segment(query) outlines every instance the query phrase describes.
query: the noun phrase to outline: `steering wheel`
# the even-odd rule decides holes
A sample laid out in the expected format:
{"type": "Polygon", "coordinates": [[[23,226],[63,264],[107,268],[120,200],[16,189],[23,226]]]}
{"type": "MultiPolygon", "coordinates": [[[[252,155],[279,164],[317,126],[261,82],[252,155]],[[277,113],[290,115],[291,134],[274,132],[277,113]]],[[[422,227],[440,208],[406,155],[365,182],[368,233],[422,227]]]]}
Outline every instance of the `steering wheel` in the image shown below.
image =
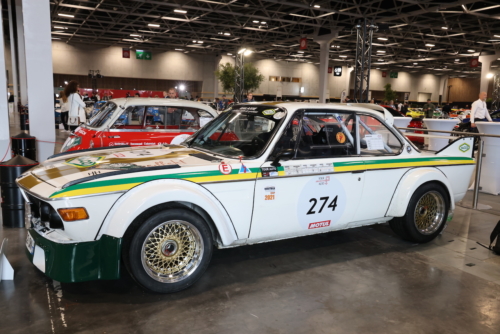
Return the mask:
{"type": "Polygon", "coordinates": [[[260,147],[259,148],[259,143],[262,148],[265,144],[265,141],[259,137],[257,136],[255,136],[252,140],[252,142],[251,143],[255,150],[255,153],[257,153],[260,147]]]}

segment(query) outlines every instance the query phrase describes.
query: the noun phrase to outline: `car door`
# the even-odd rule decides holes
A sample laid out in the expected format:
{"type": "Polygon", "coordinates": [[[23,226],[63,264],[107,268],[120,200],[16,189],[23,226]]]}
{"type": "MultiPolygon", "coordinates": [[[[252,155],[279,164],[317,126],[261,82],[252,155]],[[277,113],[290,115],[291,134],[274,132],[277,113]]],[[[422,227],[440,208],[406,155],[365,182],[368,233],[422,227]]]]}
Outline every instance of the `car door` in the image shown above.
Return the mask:
{"type": "Polygon", "coordinates": [[[364,164],[359,155],[359,144],[357,133],[356,115],[352,113],[329,110],[303,110],[296,113],[278,141],[270,158],[272,158],[285,149],[294,149],[294,157],[287,161],[280,161],[280,166],[275,166],[270,160],[261,165],[261,174],[256,183],[253,215],[249,239],[254,242],[314,233],[330,230],[341,229],[348,225],[353,219],[362,194],[364,179],[364,164]]]}
{"type": "Polygon", "coordinates": [[[140,137],[144,129],[144,120],[145,106],[128,106],[116,120],[104,137],[105,146],[110,146],[129,145],[142,146],[144,138],[140,137]]]}
{"type": "Polygon", "coordinates": [[[359,114],[358,119],[360,146],[360,153],[363,158],[366,170],[365,175],[365,183],[362,197],[363,209],[356,212],[355,221],[363,221],[383,218],[385,215],[396,188],[400,180],[410,167],[412,163],[411,159],[405,158],[403,150],[404,144],[384,123],[371,115],[365,114],[359,114]]]}

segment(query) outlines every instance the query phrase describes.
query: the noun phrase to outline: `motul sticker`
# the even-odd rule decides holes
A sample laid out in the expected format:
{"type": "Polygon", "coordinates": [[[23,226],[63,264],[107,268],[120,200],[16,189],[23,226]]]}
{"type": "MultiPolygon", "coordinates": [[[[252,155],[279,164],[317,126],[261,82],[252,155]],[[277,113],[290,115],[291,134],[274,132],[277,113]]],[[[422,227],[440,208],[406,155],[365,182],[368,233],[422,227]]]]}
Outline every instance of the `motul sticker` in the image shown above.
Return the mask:
{"type": "Polygon", "coordinates": [[[329,220],[325,221],[312,223],[310,223],[308,229],[313,229],[318,228],[329,227],[331,221],[329,220]]]}

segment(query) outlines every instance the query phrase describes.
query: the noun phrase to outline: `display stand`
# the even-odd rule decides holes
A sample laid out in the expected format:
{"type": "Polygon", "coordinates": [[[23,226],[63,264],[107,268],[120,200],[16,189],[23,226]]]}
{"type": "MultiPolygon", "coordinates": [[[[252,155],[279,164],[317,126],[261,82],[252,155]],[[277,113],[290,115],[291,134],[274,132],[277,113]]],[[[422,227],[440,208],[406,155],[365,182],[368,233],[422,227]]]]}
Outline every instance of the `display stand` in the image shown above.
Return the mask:
{"type": "MultiPolygon", "coordinates": [[[[424,118],[423,120],[428,130],[432,130],[451,131],[458,122],[458,120],[454,119],[438,119],[424,118]]],[[[446,133],[434,132],[429,131],[428,133],[434,136],[429,138],[428,150],[439,151],[450,143],[448,138],[435,138],[438,137],[449,137],[449,134],[446,133]]]]}
{"type": "MultiPolygon", "coordinates": [[[[479,191],[496,195],[500,194],[500,175],[498,172],[498,167],[500,164],[500,138],[490,137],[483,137],[480,138],[484,141],[484,148],[480,184],[479,191]]],[[[498,135],[500,135],[500,123],[494,122],[476,122],[476,125],[480,133],[498,135]]]]}

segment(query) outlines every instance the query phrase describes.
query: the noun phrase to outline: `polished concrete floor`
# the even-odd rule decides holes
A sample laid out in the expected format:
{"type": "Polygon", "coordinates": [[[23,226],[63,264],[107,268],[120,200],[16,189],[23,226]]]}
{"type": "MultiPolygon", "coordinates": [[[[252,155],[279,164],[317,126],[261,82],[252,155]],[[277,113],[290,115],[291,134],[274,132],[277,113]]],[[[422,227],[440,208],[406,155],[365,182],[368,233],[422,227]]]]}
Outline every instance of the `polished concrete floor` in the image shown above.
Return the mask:
{"type": "MultiPolygon", "coordinates": [[[[270,243],[216,251],[204,277],[193,288],[171,295],[158,295],[141,290],[125,272],[120,280],[62,284],[47,278],[30,263],[24,253],[25,229],[0,228],[0,239],[9,238],[9,259],[15,270],[15,280],[0,282],[0,333],[291,333],[467,333],[500,334],[500,258],[475,242],[487,243],[492,228],[500,218],[500,197],[480,194],[480,203],[490,205],[491,209],[485,211],[471,210],[459,206],[452,221],[442,235],[429,244],[418,245],[405,242],[396,237],[386,224],[270,243]]],[[[465,201],[472,199],[470,191],[465,201]]]]}

